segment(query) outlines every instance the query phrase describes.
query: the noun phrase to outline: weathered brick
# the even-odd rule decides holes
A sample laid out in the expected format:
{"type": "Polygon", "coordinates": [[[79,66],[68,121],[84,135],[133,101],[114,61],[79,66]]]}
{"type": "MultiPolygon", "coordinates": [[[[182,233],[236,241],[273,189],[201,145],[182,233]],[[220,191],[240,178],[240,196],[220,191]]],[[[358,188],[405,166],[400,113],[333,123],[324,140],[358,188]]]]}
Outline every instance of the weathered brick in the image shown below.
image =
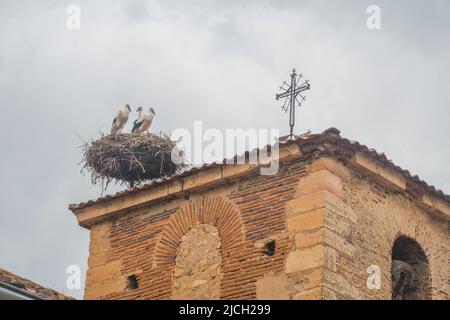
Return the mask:
{"type": "Polygon", "coordinates": [[[324,169],[319,171],[312,172],[308,175],[300,180],[298,187],[298,194],[303,194],[312,193],[316,191],[327,191],[338,196],[342,196],[343,194],[341,179],[329,171],[324,169]]]}
{"type": "Polygon", "coordinates": [[[324,248],[322,245],[318,245],[311,248],[298,249],[289,253],[286,263],[286,272],[291,273],[305,270],[322,266],[324,265],[324,248]]]}
{"type": "Polygon", "coordinates": [[[107,281],[101,283],[97,283],[89,286],[89,290],[85,290],[85,294],[84,298],[88,300],[103,299],[106,295],[117,292],[123,292],[125,285],[125,278],[119,277],[111,280],[107,281]]]}
{"type": "Polygon", "coordinates": [[[87,273],[87,277],[86,281],[88,284],[101,282],[119,275],[121,274],[121,262],[120,260],[116,260],[105,264],[93,267],[90,267],[87,273]]]}
{"type": "Polygon", "coordinates": [[[313,193],[300,196],[295,198],[287,203],[286,212],[288,216],[292,216],[297,214],[306,212],[325,207],[326,193],[321,191],[318,191],[313,193]]]}
{"type": "Polygon", "coordinates": [[[348,168],[344,166],[344,164],[334,159],[326,157],[322,157],[322,158],[317,159],[311,163],[310,168],[310,172],[314,172],[322,170],[327,170],[334,174],[335,175],[342,178],[347,178],[351,176],[350,172],[348,168]]]}
{"type": "Polygon", "coordinates": [[[329,246],[346,255],[350,257],[354,257],[356,253],[356,250],[354,246],[339,235],[332,231],[326,228],[324,228],[323,233],[323,241],[329,246]]]}
{"type": "Polygon", "coordinates": [[[319,228],[324,226],[325,214],[326,214],[325,209],[319,209],[309,212],[303,213],[293,216],[287,218],[287,223],[288,231],[296,232],[301,231],[315,229],[319,228]]]}
{"type": "Polygon", "coordinates": [[[320,287],[298,293],[292,298],[295,300],[321,300],[322,298],[322,288],[320,287]]]}
{"type": "Polygon", "coordinates": [[[291,284],[288,278],[284,275],[279,275],[277,276],[267,276],[256,281],[256,298],[264,300],[285,300],[289,299],[289,287],[291,284]]]}
{"type": "Polygon", "coordinates": [[[295,244],[297,248],[301,248],[310,246],[318,244],[323,242],[324,240],[324,228],[321,228],[316,230],[297,233],[295,235],[295,244]]]}

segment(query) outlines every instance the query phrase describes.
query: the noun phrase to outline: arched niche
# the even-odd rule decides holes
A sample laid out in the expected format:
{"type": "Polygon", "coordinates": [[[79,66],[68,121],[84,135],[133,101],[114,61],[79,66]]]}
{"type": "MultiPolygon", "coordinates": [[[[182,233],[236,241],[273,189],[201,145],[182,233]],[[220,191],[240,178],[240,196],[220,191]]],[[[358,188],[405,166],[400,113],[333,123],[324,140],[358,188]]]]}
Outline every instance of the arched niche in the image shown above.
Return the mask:
{"type": "Polygon", "coordinates": [[[182,238],[177,250],[173,275],[173,282],[172,299],[200,299],[204,300],[220,298],[221,253],[221,240],[217,228],[211,225],[205,224],[197,224],[188,231],[182,238]]]}
{"type": "Polygon", "coordinates": [[[220,297],[222,299],[228,295],[237,296],[243,295],[249,289],[244,285],[235,288],[232,292],[222,289],[231,287],[236,283],[235,272],[235,266],[241,260],[241,256],[232,253],[238,248],[243,252],[242,256],[250,254],[248,252],[250,245],[246,242],[243,231],[240,213],[234,207],[227,199],[220,197],[214,197],[208,198],[206,197],[198,200],[193,201],[173,214],[171,216],[159,234],[152,261],[152,269],[156,271],[158,276],[153,279],[153,283],[160,283],[165,285],[157,297],[160,299],[168,299],[173,298],[175,267],[179,251],[180,245],[186,234],[197,225],[202,224],[211,226],[215,228],[220,236],[221,266],[220,264],[221,272],[220,284],[221,288],[220,297]]]}
{"type": "Polygon", "coordinates": [[[431,290],[431,278],[428,260],[424,251],[420,245],[414,239],[404,236],[399,236],[394,242],[392,250],[392,264],[391,268],[392,282],[392,299],[399,300],[421,300],[430,298],[431,290]]]}

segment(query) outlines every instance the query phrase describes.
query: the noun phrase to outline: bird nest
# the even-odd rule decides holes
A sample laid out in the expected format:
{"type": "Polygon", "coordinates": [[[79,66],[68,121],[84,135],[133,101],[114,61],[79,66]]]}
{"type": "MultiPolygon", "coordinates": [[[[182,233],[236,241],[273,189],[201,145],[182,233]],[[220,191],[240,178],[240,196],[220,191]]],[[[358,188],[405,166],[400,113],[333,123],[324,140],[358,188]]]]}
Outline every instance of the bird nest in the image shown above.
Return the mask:
{"type": "Polygon", "coordinates": [[[93,184],[102,183],[106,188],[111,181],[121,184],[127,184],[131,187],[142,182],[170,176],[181,171],[187,166],[182,159],[182,154],[176,147],[176,142],[171,140],[168,136],[148,133],[144,134],[137,134],[122,133],[103,136],[97,140],[90,142],[86,142],[83,147],[83,167],[82,172],[88,171],[91,175],[91,180],[93,184]]]}

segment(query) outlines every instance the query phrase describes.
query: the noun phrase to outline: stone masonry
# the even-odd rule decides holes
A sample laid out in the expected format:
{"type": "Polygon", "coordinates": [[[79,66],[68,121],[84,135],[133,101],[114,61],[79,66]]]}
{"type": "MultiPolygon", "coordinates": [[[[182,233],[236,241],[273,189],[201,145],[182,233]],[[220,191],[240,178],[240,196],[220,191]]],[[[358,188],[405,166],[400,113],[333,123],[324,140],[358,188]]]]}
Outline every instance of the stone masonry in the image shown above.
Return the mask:
{"type": "Polygon", "coordinates": [[[181,241],[177,251],[173,276],[173,286],[172,299],[220,299],[220,285],[221,243],[218,230],[214,227],[208,224],[197,224],[181,237],[181,241]]]}
{"type": "Polygon", "coordinates": [[[449,299],[450,259],[450,197],[437,190],[389,162],[385,157],[357,143],[341,138],[337,129],[329,129],[322,134],[302,136],[280,143],[280,170],[276,175],[264,176],[259,174],[259,166],[218,164],[207,166],[158,182],[88,202],[70,206],[81,226],[90,229],[90,252],[85,292],[85,299],[390,299],[394,296],[391,269],[393,258],[409,257],[409,250],[401,243],[414,243],[425,258],[415,262],[413,254],[408,262],[422,274],[406,289],[408,298],[449,299]],[[379,287],[367,286],[373,269],[379,270],[379,287]],[[136,288],[126,288],[130,277],[137,280],[136,288]],[[394,243],[400,243],[400,247],[393,250],[394,243]],[[409,242],[395,241],[406,238],[409,242]]]}

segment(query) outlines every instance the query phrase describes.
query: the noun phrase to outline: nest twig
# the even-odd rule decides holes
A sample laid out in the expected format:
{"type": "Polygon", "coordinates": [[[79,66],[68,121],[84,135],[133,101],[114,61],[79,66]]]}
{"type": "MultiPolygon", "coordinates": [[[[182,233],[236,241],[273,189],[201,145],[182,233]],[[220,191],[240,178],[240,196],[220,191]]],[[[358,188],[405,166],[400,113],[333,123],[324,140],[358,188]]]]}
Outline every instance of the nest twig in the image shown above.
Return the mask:
{"type": "Polygon", "coordinates": [[[93,184],[102,183],[106,188],[111,181],[121,184],[126,184],[131,187],[139,183],[169,176],[181,171],[188,166],[182,161],[172,162],[172,152],[176,146],[176,142],[171,140],[168,136],[163,134],[159,135],[150,133],[140,134],[121,133],[104,136],[97,140],[85,143],[82,148],[83,152],[83,157],[82,161],[83,165],[82,172],[87,172],[91,173],[91,180],[93,184]]]}

